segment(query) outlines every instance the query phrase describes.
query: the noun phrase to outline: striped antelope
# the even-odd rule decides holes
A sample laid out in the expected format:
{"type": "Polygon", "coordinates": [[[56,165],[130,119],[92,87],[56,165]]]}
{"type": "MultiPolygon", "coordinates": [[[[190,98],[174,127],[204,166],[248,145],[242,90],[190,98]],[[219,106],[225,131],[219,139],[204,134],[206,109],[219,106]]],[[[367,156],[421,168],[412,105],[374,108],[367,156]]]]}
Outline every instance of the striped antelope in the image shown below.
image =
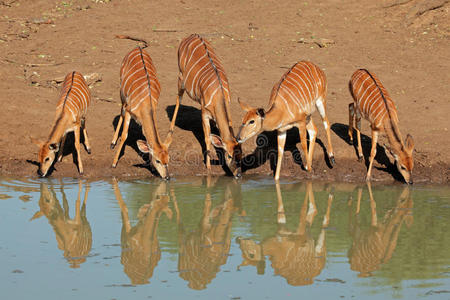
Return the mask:
{"type": "Polygon", "coordinates": [[[156,119],[156,109],[160,93],[160,84],[156,76],[156,71],[149,54],[144,51],[141,47],[137,47],[129,52],[123,60],[120,72],[120,95],[122,103],[122,108],[119,120],[111,145],[111,149],[115,148],[118,138],[120,129],[123,123],[122,133],[120,142],[112,164],[113,169],[116,167],[123,146],[128,136],[129,123],[132,117],[141,125],[146,141],[138,140],[137,143],[139,150],[145,153],[150,153],[152,165],[156,168],[162,178],[169,179],[168,165],[169,159],[168,149],[172,140],[170,131],[164,143],[162,142],[157,130],[156,119]]]}
{"type": "Polygon", "coordinates": [[[144,284],[148,283],[161,257],[161,252],[157,233],[160,220],[163,213],[170,219],[172,218],[172,211],[168,206],[170,198],[167,192],[167,182],[161,181],[152,194],[152,197],[147,204],[142,205],[139,209],[137,215],[138,222],[132,227],[127,206],[121,194],[117,180],[113,178],[113,190],[121,210],[122,220],[121,243],[122,248],[121,261],[124,267],[124,271],[129,277],[133,285],[144,284]]]}
{"type": "Polygon", "coordinates": [[[48,184],[41,183],[40,188],[39,211],[34,214],[30,221],[45,216],[52,227],[54,231],[58,248],[63,251],[64,256],[70,264],[72,268],[78,268],[81,263],[85,262],[88,255],[92,247],[92,234],[91,227],[86,216],[86,205],[89,189],[89,184],[85,185],[84,201],[81,204],[82,181],[78,182],[78,194],[75,206],[75,211],[74,218],[70,218],[69,213],[69,205],[62,185],[61,184],[62,204],[62,208],[52,185],[49,190],[48,184]]]}
{"type": "MultiPolygon", "coordinates": [[[[228,178],[217,178],[215,180],[207,176],[206,181],[207,190],[205,194],[204,206],[198,227],[193,230],[187,231],[183,224],[180,217],[177,217],[178,227],[179,253],[178,268],[179,276],[188,282],[188,286],[192,289],[199,290],[205,289],[210,282],[217,276],[221,266],[225,265],[229,256],[231,245],[232,222],[233,216],[236,212],[242,211],[241,194],[241,188],[240,184],[228,178]],[[214,206],[212,192],[216,184],[220,187],[224,186],[217,183],[226,179],[224,189],[221,196],[221,202],[214,206]]],[[[175,213],[179,216],[179,211],[175,213]]]]}
{"type": "Polygon", "coordinates": [[[179,78],[178,79],[178,95],[175,109],[171,124],[171,130],[173,131],[174,126],[179,107],[184,91],[195,101],[201,104],[201,108],[202,122],[207,153],[206,154],[206,166],[209,172],[211,168],[210,160],[211,150],[211,143],[216,147],[224,150],[226,164],[235,177],[240,177],[241,173],[240,165],[241,155],[241,147],[236,140],[233,131],[229,105],[230,105],[230,96],[228,80],[222,65],[209,42],[205,40],[197,34],[193,34],[183,40],[180,45],[178,51],[179,78]],[[215,122],[220,132],[220,136],[211,134],[210,123],[211,120],[215,122]]]}
{"type": "Polygon", "coordinates": [[[408,134],[404,144],[398,125],[397,111],[394,103],[384,87],[376,76],[365,69],[359,69],[353,73],[350,82],[350,91],[355,102],[349,104],[349,127],[348,132],[351,144],[353,144],[353,129],[355,121],[356,127],[358,146],[358,161],[363,159],[360,133],[361,127],[361,113],[371,124],[372,141],[371,152],[369,160],[370,161],[366,177],[366,180],[370,181],[372,167],[376,152],[376,147],[379,133],[385,131],[390,144],[389,152],[391,153],[395,160],[397,168],[407,183],[412,184],[413,182],[412,178],[413,160],[412,155],[414,147],[414,142],[412,136],[408,134]]]}
{"type": "Polygon", "coordinates": [[[32,142],[39,146],[40,150],[38,156],[39,165],[38,174],[44,178],[55,161],[56,154],[58,162],[62,160],[65,140],[68,132],[74,132],[75,142],[75,148],[77,152],[78,172],[83,175],[83,167],[80,152],[80,131],[83,130],[85,147],[87,152],[91,154],[91,148],[88,139],[85,123],[85,119],[91,96],[89,89],[84,78],[80,72],[73,71],[65,77],[56,109],[56,117],[49,137],[46,142],[41,141],[31,138],[32,142]]]}
{"type": "Polygon", "coordinates": [[[349,220],[350,234],[352,238],[352,246],[348,252],[350,267],[353,271],[359,272],[358,277],[367,277],[372,276],[372,272],[376,271],[384,264],[388,263],[392,256],[396,248],[400,231],[404,222],[409,229],[413,222],[413,201],[408,186],[405,186],[398,198],[395,207],[388,210],[380,220],[377,216],[376,207],[376,203],[373,196],[370,182],[367,182],[369,196],[371,216],[370,227],[364,226],[361,224],[359,215],[360,211],[362,195],[362,187],[358,188],[357,202],[355,212],[352,209],[353,198],[351,196],[348,202],[349,210],[349,220]]]}
{"type": "Polygon", "coordinates": [[[326,213],[323,218],[321,230],[316,240],[309,232],[309,230],[317,213],[317,209],[311,182],[307,182],[305,197],[299,215],[299,222],[296,230],[288,230],[286,227],[286,218],[281,191],[279,183],[276,183],[276,188],[278,204],[278,214],[277,219],[278,229],[275,235],[267,238],[258,244],[253,240],[238,237],[236,240],[239,245],[242,252],[243,261],[238,267],[250,265],[256,266],[258,274],[264,274],[265,262],[265,256],[268,256],[272,263],[275,274],[280,275],[285,278],[290,285],[296,286],[313,284],[314,278],[320,274],[325,265],[326,259],[326,229],[329,224],[331,206],[334,196],[332,192],[329,193],[326,213]]]}
{"type": "Polygon", "coordinates": [[[273,86],[270,98],[269,107],[267,111],[261,108],[253,108],[242,101],[239,101],[240,105],[246,112],[241,125],[238,135],[238,140],[241,144],[251,137],[261,132],[277,130],[278,134],[278,154],[277,165],[275,175],[275,180],[279,179],[282,160],[286,138],[286,131],[293,127],[298,127],[303,151],[306,161],[305,170],[312,171],[312,161],[315,141],[317,134],[317,129],[311,117],[312,113],[317,109],[322,119],[327,134],[328,146],[328,155],[331,163],[334,165],[335,161],[330,136],[330,127],[326,112],[326,100],[327,84],[324,72],[318,67],[311,62],[303,61],[299,61],[284,74],[279,82],[273,86]],[[310,138],[309,151],[307,148],[306,132],[307,130],[310,138]]]}

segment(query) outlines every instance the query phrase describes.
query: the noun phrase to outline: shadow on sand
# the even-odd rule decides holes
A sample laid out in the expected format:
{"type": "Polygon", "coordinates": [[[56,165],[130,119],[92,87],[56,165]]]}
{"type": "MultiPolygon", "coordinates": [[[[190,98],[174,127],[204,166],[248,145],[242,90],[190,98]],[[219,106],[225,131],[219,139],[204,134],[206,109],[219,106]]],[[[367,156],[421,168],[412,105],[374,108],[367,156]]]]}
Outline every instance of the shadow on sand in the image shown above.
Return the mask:
{"type": "MultiPolygon", "coordinates": [[[[397,169],[397,168],[390,160],[386,153],[384,148],[378,144],[377,144],[375,160],[378,164],[385,166],[383,167],[378,167],[374,165],[373,167],[379,170],[389,173],[395,180],[403,182],[404,180],[402,176],[397,169]]],[[[364,163],[367,169],[369,165],[369,161],[371,146],[372,139],[368,136],[362,133],[361,134],[361,144],[363,152],[364,159],[364,163]]],[[[348,134],[348,125],[343,124],[339,123],[334,123],[331,127],[332,131],[349,145],[351,145],[350,140],[348,134]]],[[[356,133],[354,130],[354,143],[353,147],[355,152],[355,159],[358,155],[357,148],[357,144],[356,133]]]]}

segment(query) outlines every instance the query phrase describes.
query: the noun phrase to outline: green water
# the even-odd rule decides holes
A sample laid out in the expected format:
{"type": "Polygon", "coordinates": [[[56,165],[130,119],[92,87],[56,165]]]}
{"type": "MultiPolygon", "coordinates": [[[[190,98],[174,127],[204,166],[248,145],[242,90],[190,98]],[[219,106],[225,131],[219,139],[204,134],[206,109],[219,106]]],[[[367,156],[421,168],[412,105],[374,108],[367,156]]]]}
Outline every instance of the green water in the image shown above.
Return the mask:
{"type": "Polygon", "coordinates": [[[256,177],[239,180],[221,177],[203,178],[178,178],[167,183],[157,180],[123,181],[80,181],[72,179],[0,179],[0,299],[312,299],[443,299],[450,299],[450,186],[393,186],[340,184],[317,182],[282,181],[277,186],[271,178],[256,177]]]}

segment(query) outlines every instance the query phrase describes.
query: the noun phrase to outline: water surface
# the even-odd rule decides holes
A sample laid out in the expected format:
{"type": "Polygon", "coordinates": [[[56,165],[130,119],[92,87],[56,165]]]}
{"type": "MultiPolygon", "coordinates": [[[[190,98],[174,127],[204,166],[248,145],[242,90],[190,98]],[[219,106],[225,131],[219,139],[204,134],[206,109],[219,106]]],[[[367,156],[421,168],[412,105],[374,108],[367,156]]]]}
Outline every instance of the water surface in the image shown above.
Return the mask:
{"type": "Polygon", "coordinates": [[[0,291],[2,299],[277,299],[320,297],[324,299],[450,299],[450,255],[449,248],[450,186],[391,186],[340,184],[317,182],[282,181],[278,185],[270,178],[256,177],[239,180],[221,177],[201,178],[177,178],[169,183],[158,180],[118,181],[114,180],[89,182],[71,179],[0,179],[0,225],[2,229],[0,244],[0,291]]]}

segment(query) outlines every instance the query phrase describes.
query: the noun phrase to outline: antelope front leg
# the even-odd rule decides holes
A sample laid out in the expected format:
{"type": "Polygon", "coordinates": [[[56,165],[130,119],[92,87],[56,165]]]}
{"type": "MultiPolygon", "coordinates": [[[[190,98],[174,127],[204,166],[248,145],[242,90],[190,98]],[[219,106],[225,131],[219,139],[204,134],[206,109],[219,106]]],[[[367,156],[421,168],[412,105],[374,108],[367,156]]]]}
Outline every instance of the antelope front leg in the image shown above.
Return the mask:
{"type": "Polygon", "coordinates": [[[280,132],[279,130],[277,133],[278,151],[277,158],[277,162],[275,176],[275,180],[279,181],[281,167],[282,163],[282,159],[283,157],[285,144],[286,138],[286,131],[280,132]]]}
{"type": "Polygon", "coordinates": [[[123,146],[128,136],[129,122],[130,124],[131,117],[130,113],[126,112],[125,111],[123,130],[122,128],[122,133],[120,142],[112,164],[112,166],[114,169],[117,165],[118,160],[123,146]]]}
{"type": "Polygon", "coordinates": [[[84,174],[83,173],[83,167],[81,159],[80,148],[80,142],[81,126],[79,125],[77,125],[74,131],[75,141],[75,146],[77,154],[78,167],[80,175],[84,174]]]}
{"type": "Polygon", "coordinates": [[[370,201],[371,215],[371,226],[376,227],[378,224],[376,209],[376,203],[373,197],[371,186],[371,182],[367,182],[368,189],[370,201]]]}
{"type": "Polygon", "coordinates": [[[349,144],[352,145],[353,145],[353,128],[355,120],[355,114],[354,107],[354,103],[350,103],[349,106],[349,124],[348,128],[349,144]]]}
{"type": "Polygon", "coordinates": [[[113,138],[110,147],[110,149],[114,149],[116,145],[119,134],[120,129],[122,125],[123,120],[123,116],[122,113],[121,113],[113,138]]]}
{"type": "Polygon", "coordinates": [[[370,181],[371,177],[371,172],[373,163],[376,153],[376,149],[378,137],[379,132],[375,130],[372,129],[372,144],[370,157],[369,162],[369,166],[366,178],[366,181],[370,181]]]}
{"type": "Polygon", "coordinates": [[[178,94],[176,104],[172,118],[170,126],[170,132],[173,132],[175,125],[176,119],[181,101],[185,90],[183,85],[183,81],[182,76],[180,73],[178,80],[178,94]]]}
{"type": "Polygon", "coordinates": [[[64,149],[65,142],[67,135],[68,134],[64,134],[63,138],[62,136],[62,141],[61,141],[58,153],[57,161],[60,162],[62,161],[64,149]]]}
{"type": "Polygon", "coordinates": [[[89,142],[86,128],[85,124],[85,120],[82,120],[82,126],[84,138],[84,142],[86,149],[87,153],[90,154],[91,154],[91,147],[89,142]]]}
{"type": "Polygon", "coordinates": [[[206,156],[205,158],[206,166],[209,173],[211,169],[210,157],[211,153],[211,145],[212,147],[210,136],[211,131],[210,128],[210,120],[204,108],[202,106],[202,113],[201,111],[202,117],[202,124],[204,133],[204,137],[206,149],[206,156]]]}
{"type": "Polygon", "coordinates": [[[331,142],[330,125],[326,112],[326,103],[324,99],[320,97],[316,102],[316,106],[322,119],[323,125],[326,131],[327,136],[328,148],[327,146],[329,160],[330,160],[331,165],[335,165],[335,161],[334,154],[331,142]]]}
{"type": "Polygon", "coordinates": [[[303,164],[305,170],[310,171],[308,168],[308,162],[307,164],[308,156],[307,142],[306,127],[305,122],[299,122],[298,125],[299,132],[300,136],[300,140],[304,157],[303,164]]]}
{"type": "Polygon", "coordinates": [[[309,171],[312,171],[312,165],[313,155],[316,137],[317,135],[317,129],[313,122],[311,118],[310,118],[308,123],[306,126],[309,136],[310,140],[308,153],[307,162],[307,167],[309,171]]]}
{"type": "Polygon", "coordinates": [[[281,192],[280,185],[277,181],[276,185],[277,201],[278,201],[277,212],[277,223],[280,224],[286,224],[286,219],[284,207],[281,192]]]}
{"type": "Polygon", "coordinates": [[[355,113],[356,129],[357,133],[357,137],[358,147],[357,145],[358,153],[358,161],[362,161],[363,157],[361,141],[361,114],[357,108],[356,109],[355,113]]]}

